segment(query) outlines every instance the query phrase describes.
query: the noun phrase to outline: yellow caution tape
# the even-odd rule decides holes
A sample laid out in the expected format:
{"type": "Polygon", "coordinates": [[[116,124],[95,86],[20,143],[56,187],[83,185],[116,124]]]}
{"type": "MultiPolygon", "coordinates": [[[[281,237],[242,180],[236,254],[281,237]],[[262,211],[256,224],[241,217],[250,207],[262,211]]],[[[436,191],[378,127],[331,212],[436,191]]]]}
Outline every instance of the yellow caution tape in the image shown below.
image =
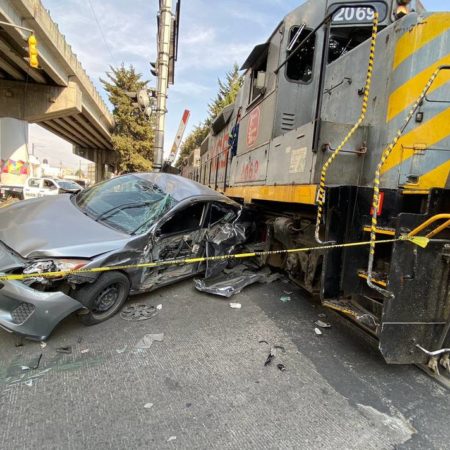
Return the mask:
{"type": "MultiPolygon", "coordinates": [[[[19,281],[36,278],[58,278],[65,277],[69,275],[77,275],[91,273],[98,273],[110,271],[161,267],[166,266],[192,264],[205,262],[220,261],[231,259],[244,259],[254,257],[296,253],[315,251],[319,251],[370,245],[371,241],[357,242],[313,247],[255,252],[205,257],[175,259],[126,265],[108,266],[102,267],[50,272],[43,273],[0,275],[0,281],[8,281],[12,280],[19,281]]],[[[409,236],[405,235],[394,239],[376,241],[376,244],[394,243],[400,241],[408,241],[423,248],[427,246],[429,242],[429,238],[418,236],[409,236]]]]}

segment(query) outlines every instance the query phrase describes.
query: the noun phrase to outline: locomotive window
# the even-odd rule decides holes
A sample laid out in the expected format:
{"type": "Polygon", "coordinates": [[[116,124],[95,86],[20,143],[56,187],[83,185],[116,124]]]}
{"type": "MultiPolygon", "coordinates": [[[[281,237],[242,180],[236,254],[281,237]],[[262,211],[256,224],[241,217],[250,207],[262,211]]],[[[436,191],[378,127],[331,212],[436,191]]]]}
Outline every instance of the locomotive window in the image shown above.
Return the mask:
{"type": "Polygon", "coordinates": [[[331,63],[358,46],[363,42],[370,38],[372,31],[372,27],[349,27],[341,28],[335,27],[337,28],[332,28],[329,43],[329,48],[328,63],[331,63]]]}
{"type": "Polygon", "coordinates": [[[251,83],[249,103],[250,104],[265,93],[265,79],[267,70],[268,52],[266,51],[261,57],[257,63],[252,67],[251,78],[251,83]]]}
{"type": "MultiPolygon", "coordinates": [[[[286,75],[289,80],[298,82],[307,83],[311,81],[313,68],[316,35],[311,36],[287,63],[286,75]]],[[[287,57],[295,50],[296,46],[301,42],[310,34],[311,30],[306,29],[303,27],[295,26],[290,29],[287,57]]]]}

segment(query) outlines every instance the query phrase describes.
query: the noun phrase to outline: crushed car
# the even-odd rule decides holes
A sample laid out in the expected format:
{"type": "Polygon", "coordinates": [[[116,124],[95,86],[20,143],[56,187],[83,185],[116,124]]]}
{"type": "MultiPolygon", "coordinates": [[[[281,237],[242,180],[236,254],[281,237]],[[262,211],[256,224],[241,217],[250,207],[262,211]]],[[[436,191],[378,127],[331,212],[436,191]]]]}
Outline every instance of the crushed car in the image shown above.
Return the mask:
{"type": "Polygon", "coordinates": [[[212,275],[223,269],[223,262],[164,265],[150,268],[118,267],[144,263],[231,253],[248,239],[255,227],[252,218],[240,204],[198,183],[176,175],[161,173],[126,174],[100,183],[78,193],[44,197],[20,202],[0,210],[0,272],[4,274],[27,274],[27,279],[2,281],[0,287],[0,327],[34,340],[45,340],[62,319],[76,311],[82,323],[92,325],[107,320],[121,309],[128,296],[152,290],[204,272],[212,275]],[[70,273],[78,269],[94,269],[100,267],[111,267],[107,272],[70,273]],[[70,271],[56,278],[47,278],[41,274],[57,271],[70,271]]]}

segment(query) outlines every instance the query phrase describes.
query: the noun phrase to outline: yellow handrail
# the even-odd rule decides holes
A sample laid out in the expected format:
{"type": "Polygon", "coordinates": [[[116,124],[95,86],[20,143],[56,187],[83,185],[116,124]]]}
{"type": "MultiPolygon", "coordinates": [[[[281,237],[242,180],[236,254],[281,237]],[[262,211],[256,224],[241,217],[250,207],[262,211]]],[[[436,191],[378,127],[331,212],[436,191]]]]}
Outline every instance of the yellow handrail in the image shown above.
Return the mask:
{"type": "Polygon", "coordinates": [[[410,237],[415,236],[419,233],[438,220],[442,220],[447,219],[447,221],[426,235],[427,238],[431,238],[439,233],[450,225],[450,214],[438,214],[428,219],[409,233],[408,236],[410,237]]]}

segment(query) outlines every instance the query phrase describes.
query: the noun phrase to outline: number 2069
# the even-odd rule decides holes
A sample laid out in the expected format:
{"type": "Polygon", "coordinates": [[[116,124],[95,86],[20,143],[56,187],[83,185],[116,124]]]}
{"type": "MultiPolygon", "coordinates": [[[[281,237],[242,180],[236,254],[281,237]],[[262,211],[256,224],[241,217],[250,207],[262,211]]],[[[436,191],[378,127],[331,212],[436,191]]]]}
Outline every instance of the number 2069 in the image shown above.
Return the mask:
{"type": "Polygon", "coordinates": [[[357,22],[372,22],[374,18],[374,10],[370,8],[366,7],[357,7],[359,8],[351,7],[347,7],[341,9],[334,15],[333,20],[334,23],[357,22]]]}

